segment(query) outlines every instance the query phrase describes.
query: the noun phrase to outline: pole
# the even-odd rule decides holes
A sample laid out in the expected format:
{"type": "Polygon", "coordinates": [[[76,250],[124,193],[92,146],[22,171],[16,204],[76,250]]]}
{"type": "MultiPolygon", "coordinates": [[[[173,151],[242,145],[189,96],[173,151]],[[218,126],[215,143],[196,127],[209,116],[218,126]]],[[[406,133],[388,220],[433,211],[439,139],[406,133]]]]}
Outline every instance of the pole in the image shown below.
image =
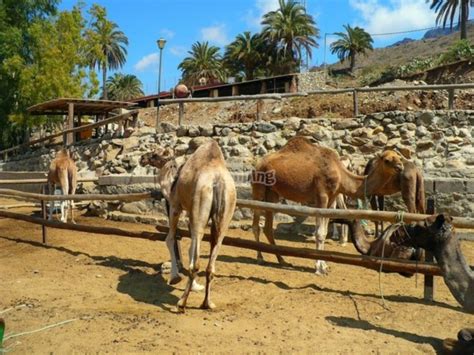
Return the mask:
{"type": "MultiPolygon", "coordinates": [[[[44,220],[47,220],[47,215],[46,202],[43,200],[41,200],[41,202],[42,216],[44,220]]],[[[46,225],[43,224],[42,227],[42,240],[43,244],[46,244],[47,240],[47,230],[46,225]]],[[[43,185],[42,189],[42,193],[45,194],[45,186],[47,185],[43,185]]],[[[51,201],[50,204],[50,208],[52,208],[52,204],[55,203],[51,201]]]]}
{"type": "MultiPolygon", "coordinates": [[[[424,280],[424,300],[432,302],[434,299],[434,293],[435,289],[434,282],[434,277],[431,275],[425,275],[424,280]]],[[[427,214],[435,214],[435,201],[434,196],[436,196],[436,182],[433,182],[433,195],[427,199],[427,214]]],[[[430,263],[434,263],[434,255],[429,252],[425,252],[425,261],[430,263]]]]}
{"type": "Polygon", "coordinates": [[[327,71],[326,54],[327,38],[328,33],[325,33],[324,38],[324,70],[325,82],[327,79],[327,71]]]}
{"type": "Polygon", "coordinates": [[[157,107],[156,127],[156,132],[158,132],[159,128],[159,118],[160,102],[161,82],[162,61],[162,48],[160,48],[159,65],[159,71],[158,88],[157,107]]]}

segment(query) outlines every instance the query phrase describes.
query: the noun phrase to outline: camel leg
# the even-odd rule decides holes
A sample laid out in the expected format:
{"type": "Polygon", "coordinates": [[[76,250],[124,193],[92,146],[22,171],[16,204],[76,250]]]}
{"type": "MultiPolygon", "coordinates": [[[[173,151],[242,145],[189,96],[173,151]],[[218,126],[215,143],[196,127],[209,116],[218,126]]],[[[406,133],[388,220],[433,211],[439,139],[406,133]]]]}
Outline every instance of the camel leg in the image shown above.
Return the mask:
{"type": "MultiPolygon", "coordinates": [[[[264,233],[267,238],[268,242],[273,245],[276,245],[274,238],[273,231],[273,223],[274,213],[270,211],[266,211],[265,214],[265,220],[264,233]]],[[[291,266],[291,264],[287,263],[284,259],[280,254],[276,254],[277,259],[280,265],[291,266]]]]}
{"type": "MultiPolygon", "coordinates": [[[[329,219],[327,218],[316,217],[316,250],[324,250],[324,245],[328,230],[329,219]]],[[[328,266],[324,260],[316,260],[316,275],[328,275],[328,266]]],[[[331,206],[334,202],[329,202],[327,196],[320,196],[320,203],[317,203],[316,206],[322,206],[322,208],[327,208],[327,206],[331,206]]]]}
{"type": "MultiPolygon", "coordinates": [[[[63,196],[69,194],[69,181],[67,173],[67,170],[63,169],[62,168],[59,172],[59,178],[63,196]]],[[[61,201],[61,221],[65,223],[66,221],[67,223],[67,213],[65,213],[65,205],[68,203],[65,201],[61,201]]]]}
{"type": "MultiPolygon", "coordinates": [[[[384,211],[384,196],[379,196],[378,198],[379,202],[378,200],[379,209],[380,211],[384,211]]],[[[380,226],[380,234],[382,234],[384,230],[384,226],[383,221],[381,221],[379,222],[380,226]]]]}
{"type": "Polygon", "coordinates": [[[205,188],[200,190],[200,196],[194,199],[192,210],[190,214],[191,234],[191,245],[189,251],[189,278],[184,292],[177,305],[179,311],[184,312],[190,291],[199,271],[199,266],[200,246],[202,238],[204,234],[204,230],[208,222],[212,204],[212,192],[205,188]]]}
{"type": "MultiPolygon", "coordinates": [[[[76,191],[77,185],[77,176],[74,174],[73,173],[71,177],[70,192],[73,196],[74,195],[76,191]]],[[[69,208],[70,206],[71,222],[75,224],[76,224],[75,218],[74,217],[74,213],[75,203],[73,200],[69,200],[70,203],[69,208]]]]}
{"type": "MultiPolygon", "coordinates": [[[[341,226],[341,233],[339,237],[339,241],[341,245],[341,246],[345,246],[347,244],[348,238],[348,226],[344,224],[342,225],[341,226]]],[[[344,195],[340,194],[338,194],[336,198],[335,204],[336,205],[332,208],[347,209],[347,206],[345,202],[344,195]]],[[[335,224],[333,224],[335,230],[337,231],[335,224]]]]}
{"type": "MultiPolygon", "coordinates": [[[[260,235],[261,229],[259,223],[260,223],[261,211],[257,210],[254,210],[252,229],[254,236],[254,238],[256,242],[260,242],[260,235]]],[[[261,265],[264,261],[261,251],[257,251],[257,263],[261,265]]]]}
{"type": "MultiPolygon", "coordinates": [[[[49,201],[49,215],[48,219],[51,220],[52,220],[52,215],[54,207],[54,201],[49,201]]],[[[55,185],[50,183],[49,185],[48,183],[48,193],[49,195],[53,195],[54,193],[55,185]]]]}
{"type": "Polygon", "coordinates": [[[172,285],[177,283],[181,281],[181,276],[179,275],[179,271],[176,252],[175,251],[176,235],[176,231],[181,211],[172,206],[170,207],[169,222],[169,231],[166,240],[166,244],[170,254],[171,258],[171,274],[169,283],[172,285]]]}

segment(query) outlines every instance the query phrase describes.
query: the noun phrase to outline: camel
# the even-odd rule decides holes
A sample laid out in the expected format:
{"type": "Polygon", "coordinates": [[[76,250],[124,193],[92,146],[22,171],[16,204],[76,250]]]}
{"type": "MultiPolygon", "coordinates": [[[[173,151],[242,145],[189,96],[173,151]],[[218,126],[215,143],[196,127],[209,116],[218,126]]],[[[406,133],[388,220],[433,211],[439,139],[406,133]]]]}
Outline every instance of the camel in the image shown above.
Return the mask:
{"type": "MultiPolygon", "coordinates": [[[[75,194],[77,186],[77,168],[75,162],[70,156],[69,151],[65,148],[63,148],[57,152],[56,156],[51,163],[50,166],[47,178],[48,190],[50,194],[54,194],[55,189],[57,184],[61,187],[62,195],[75,194]]],[[[61,222],[67,222],[68,212],[64,212],[66,203],[71,215],[71,219],[72,223],[76,223],[74,219],[74,201],[61,201],[61,222]]],[[[49,219],[52,220],[53,203],[50,203],[49,214],[49,219]]]]}
{"type": "MultiPolygon", "coordinates": [[[[370,197],[370,203],[373,210],[384,210],[384,195],[392,195],[400,191],[409,213],[425,213],[425,196],[424,181],[422,173],[418,167],[411,161],[403,157],[402,158],[404,168],[403,171],[393,177],[385,186],[380,195],[375,195],[370,197]]],[[[364,171],[364,174],[369,174],[373,167],[375,161],[373,157],[367,164],[364,171]]],[[[383,222],[376,222],[375,225],[376,228],[375,235],[378,236],[379,229],[383,229],[383,222]]]]}
{"type": "MultiPolygon", "coordinates": [[[[360,198],[377,194],[381,191],[387,181],[404,169],[400,156],[394,151],[386,151],[379,155],[375,162],[373,171],[368,176],[359,176],[348,171],[342,164],[337,153],[332,149],[312,144],[308,138],[297,136],[289,140],[285,146],[278,151],[267,155],[258,162],[252,176],[252,191],[253,199],[270,202],[277,202],[281,198],[321,208],[326,208],[334,206],[337,196],[343,194],[353,198],[360,198]]],[[[316,219],[316,250],[323,250],[328,227],[329,218],[317,218],[316,219]]],[[[269,243],[275,244],[273,233],[273,213],[266,210],[264,231],[269,243]]],[[[254,211],[253,228],[255,240],[259,241],[260,231],[259,222],[262,212],[254,211]]],[[[316,274],[328,274],[327,266],[324,261],[318,260],[316,264],[316,274]]],[[[262,254],[257,252],[257,262],[263,262],[262,254]]],[[[281,255],[276,255],[279,263],[286,264],[281,255]]]]}
{"type": "MultiPolygon", "coordinates": [[[[388,258],[395,258],[409,260],[424,260],[424,253],[422,249],[417,249],[411,236],[419,232],[418,226],[414,225],[393,225],[387,228],[380,236],[373,240],[369,239],[364,228],[359,220],[352,220],[336,219],[337,222],[348,225],[352,241],[357,251],[363,255],[388,258]]],[[[401,272],[401,276],[410,277],[414,275],[410,273],[401,272]]]]}
{"type": "Polygon", "coordinates": [[[166,241],[171,257],[171,275],[169,284],[177,284],[181,279],[178,266],[179,260],[179,253],[175,247],[176,243],[176,231],[180,214],[184,210],[188,213],[191,238],[191,245],[189,251],[189,279],[184,292],[177,305],[178,311],[184,312],[189,294],[196,282],[199,265],[200,246],[204,231],[210,218],[211,222],[210,244],[211,250],[208,265],[206,271],[206,281],[205,298],[200,308],[211,309],[216,308],[210,297],[211,284],[215,273],[215,264],[223,239],[233,215],[236,204],[236,191],[234,181],[228,170],[222,153],[218,145],[213,139],[199,147],[183,165],[179,167],[170,153],[163,150],[146,154],[141,159],[141,165],[150,164],[160,169],[158,180],[163,195],[168,202],[169,230],[166,241]]]}
{"type": "Polygon", "coordinates": [[[443,348],[444,354],[451,355],[461,355],[474,354],[474,328],[464,328],[459,331],[457,335],[457,339],[453,339],[449,338],[443,341],[443,348]]]}
{"type": "Polygon", "coordinates": [[[436,216],[430,216],[425,222],[423,229],[427,232],[414,235],[414,242],[417,247],[421,247],[433,254],[442,272],[445,283],[455,298],[463,307],[467,312],[474,313],[474,272],[467,262],[461,250],[459,240],[454,230],[452,223],[452,217],[446,214],[440,214],[436,216]]]}

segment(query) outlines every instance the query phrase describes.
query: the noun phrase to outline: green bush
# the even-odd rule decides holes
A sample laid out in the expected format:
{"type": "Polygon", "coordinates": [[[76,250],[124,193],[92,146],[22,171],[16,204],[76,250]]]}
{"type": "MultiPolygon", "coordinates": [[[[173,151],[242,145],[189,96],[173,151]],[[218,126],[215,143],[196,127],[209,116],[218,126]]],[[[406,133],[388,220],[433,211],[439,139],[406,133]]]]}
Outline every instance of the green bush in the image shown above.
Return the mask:
{"type": "Polygon", "coordinates": [[[467,39],[463,39],[456,42],[449,48],[447,52],[441,55],[438,59],[438,64],[446,64],[454,62],[461,60],[465,60],[474,59],[474,45],[471,45],[467,39]]]}

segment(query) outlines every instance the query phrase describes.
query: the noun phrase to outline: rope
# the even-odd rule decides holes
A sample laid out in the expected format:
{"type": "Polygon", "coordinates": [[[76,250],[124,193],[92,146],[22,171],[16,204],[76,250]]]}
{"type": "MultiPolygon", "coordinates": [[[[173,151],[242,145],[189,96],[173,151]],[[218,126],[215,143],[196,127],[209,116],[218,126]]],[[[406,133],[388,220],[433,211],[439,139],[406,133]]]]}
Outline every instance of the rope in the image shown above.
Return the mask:
{"type": "Polygon", "coordinates": [[[386,240],[400,227],[401,223],[402,222],[400,222],[393,224],[387,228],[385,232],[382,236],[382,250],[381,261],[379,269],[379,290],[382,301],[384,308],[390,311],[391,311],[387,305],[384,298],[383,291],[383,287],[382,283],[381,278],[383,267],[386,240]]]}
{"type": "Polygon", "coordinates": [[[35,333],[49,329],[55,327],[62,325],[78,320],[76,317],[75,319],[71,319],[67,320],[57,323],[46,326],[35,330],[23,332],[21,333],[11,334],[5,337],[4,340],[5,341],[6,341],[13,338],[25,335],[27,335],[35,333]]]}

